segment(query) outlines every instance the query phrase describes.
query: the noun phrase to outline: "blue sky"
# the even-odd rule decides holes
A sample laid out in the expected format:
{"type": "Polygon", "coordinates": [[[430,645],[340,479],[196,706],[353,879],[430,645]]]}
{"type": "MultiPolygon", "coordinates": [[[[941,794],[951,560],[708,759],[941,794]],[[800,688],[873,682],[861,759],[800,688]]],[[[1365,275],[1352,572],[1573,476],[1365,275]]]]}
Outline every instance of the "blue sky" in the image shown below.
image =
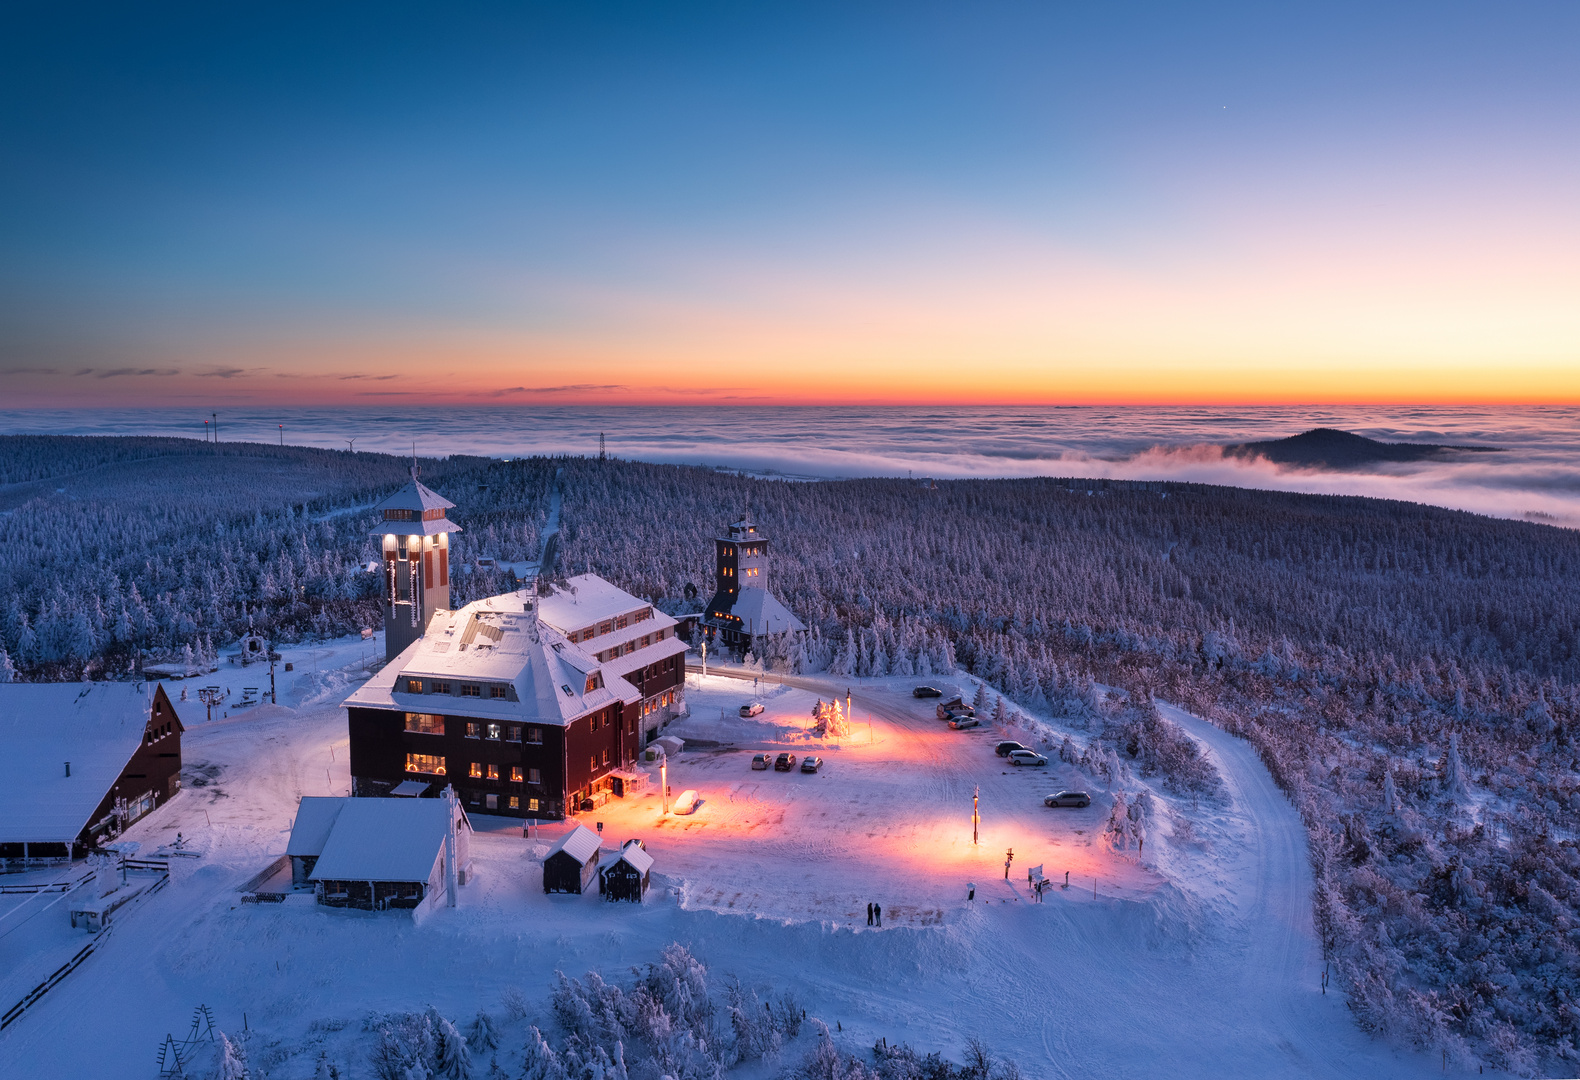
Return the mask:
{"type": "MultiPolygon", "coordinates": [[[[1139,380],[1221,385],[1282,366],[1326,385],[1386,368],[1392,393],[1433,362],[1475,387],[1512,362],[1534,388],[1579,360],[1580,325],[1563,308],[1579,279],[1580,6],[1552,5],[714,5],[592,4],[454,9],[33,5],[19,11],[0,45],[0,374],[23,404],[105,403],[105,395],[292,397],[306,376],[395,374],[441,396],[609,382],[647,399],[739,390],[739,368],[758,367],[769,398],[805,399],[789,368],[829,399],[871,399],[900,373],[919,371],[928,396],[970,396],[952,370],[983,370],[997,396],[1124,397],[1139,380]]],[[[1286,399],[1304,386],[1264,380],[1266,397],[1286,399]]]]}

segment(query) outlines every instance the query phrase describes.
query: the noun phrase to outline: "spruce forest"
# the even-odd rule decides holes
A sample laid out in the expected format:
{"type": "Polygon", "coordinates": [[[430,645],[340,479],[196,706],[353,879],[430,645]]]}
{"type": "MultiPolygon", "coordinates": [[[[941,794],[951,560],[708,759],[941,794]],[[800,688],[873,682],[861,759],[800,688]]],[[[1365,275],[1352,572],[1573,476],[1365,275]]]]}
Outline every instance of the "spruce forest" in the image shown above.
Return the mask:
{"type": "MultiPolygon", "coordinates": [[[[1144,702],[1153,697],[1185,707],[1251,742],[1307,824],[1323,944],[1360,1025],[1451,1053],[1467,1046],[1518,1072],[1580,1061],[1580,745],[1580,532],[1401,503],[1176,484],[1063,479],[927,482],[881,479],[789,484],[707,469],[579,458],[498,460],[458,457],[420,462],[423,481],[457,504],[454,604],[508,587],[475,559],[533,560],[556,484],[563,490],[559,574],[595,572],[673,612],[693,610],[712,593],[713,536],[746,513],[773,542],[767,585],[811,628],[802,639],[758,641],[752,659],[778,671],[925,676],[958,668],[984,678],[1030,716],[1056,717],[1115,741],[1128,768],[1159,756],[1144,702]]],[[[0,680],[131,679],[142,661],[216,654],[251,627],[280,642],[344,634],[378,622],[371,505],[406,480],[410,462],[377,454],[179,440],[11,436],[0,440],[0,680]]]]}

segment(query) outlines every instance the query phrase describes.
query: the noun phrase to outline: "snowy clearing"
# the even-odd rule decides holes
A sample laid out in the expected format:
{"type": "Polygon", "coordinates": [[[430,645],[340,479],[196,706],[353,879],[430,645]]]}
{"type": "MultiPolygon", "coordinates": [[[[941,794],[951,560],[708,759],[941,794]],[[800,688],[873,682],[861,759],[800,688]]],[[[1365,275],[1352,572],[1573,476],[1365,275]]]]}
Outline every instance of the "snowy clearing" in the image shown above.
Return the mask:
{"type": "MultiPolygon", "coordinates": [[[[1285,1075],[1322,1076],[1440,1076],[1439,1062],[1365,1037],[1336,994],[1322,995],[1303,827],[1248,745],[1175,710],[1165,710],[1211,754],[1232,795],[1226,805],[1192,808],[1153,791],[1160,807],[1192,819],[1196,840],[1176,845],[1160,825],[1141,857],[1111,852],[1099,836],[1112,802],[1102,785],[1053,757],[1047,769],[1015,769],[993,754],[994,728],[951,732],[902,680],[852,680],[856,718],[851,738],[818,742],[805,734],[813,702],[847,686],[812,678],[756,687],[718,674],[687,679],[691,716],[670,726],[688,745],[668,766],[671,790],[697,789],[702,802],[693,816],[660,818],[658,790],[581,817],[603,825],[606,848],[640,835],[655,859],[654,888],[642,907],[542,893],[537,854],[568,825],[524,841],[516,821],[475,815],[475,881],[461,890],[461,906],[415,927],[408,915],[324,909],[293,898],[280,905],[241,905],[238,889],[282,852],[299,796],[347,793],[345,714],[335,704],[360,675],[361,641],[324,648],[318,675],[298,670],[278,706],[257,706],[207,724],[189,703],[186,790],[127,834],[151,847],[185,833],[206,855],[176,865],[169,886],[120,912],[102,948],[0,1037],[0,1073],[151,1078],[160,1040],[186,1032],[195,1005],[208,1004],[227,1034],[246,1032],[253,1069],[281,1078],[312,1076],[320,1051],[357,1076],[368,1075],[366,1013],[432,1007],[460,1022],[487,1008],[505,1029],[498,1061],[513,1076],[528,1021],[549,1029],[548,992],[554,971],[621,973],[680,940],[721,977],[734,973],[750,988],[791,991],[849,1052],[863,1052],[881,1037],[956,1056],[973,1034],[1034,1077],[1285,1075]],[[820,774],[751,770],[753,751],[823,756],[820,774]],[[1061,787],[1085,787],[1094,803],[1085,810],[1044,809],[1040,797],[1061,787]],[[1030,903],[1027,866],[1073,886],[1030,903]],[[981,844],[971,844],[971,796],[981,788],[981,844]],[[883,929],[866,927],[866,902],[884,905],[883,929]],[[767,706],[761,717],[739,719],[738,705],[755,698],[767,706]],[[526,1016],[509,1014],[511,990],[525,996],[526,1016]],[[1016,852],[1008,882],[1002,864],[1007,847],[1016,852]],[[976,904],[965,903],[966,882],[978,885],[976,904]]],[[[67,927],[61,903],[7,936],[16,906],[0,907],[0,968],[8,997],[61,950],[88,940],[67,927]]]]}

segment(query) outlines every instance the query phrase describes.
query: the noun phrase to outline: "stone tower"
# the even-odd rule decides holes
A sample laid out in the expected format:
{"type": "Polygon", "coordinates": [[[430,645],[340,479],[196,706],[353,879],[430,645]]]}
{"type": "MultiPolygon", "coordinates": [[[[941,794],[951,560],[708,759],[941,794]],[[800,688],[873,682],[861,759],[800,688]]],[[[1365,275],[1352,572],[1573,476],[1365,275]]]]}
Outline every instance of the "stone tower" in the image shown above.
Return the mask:
{"type": "Polygon", "coordinates": [[[380,539],[384,580],[383,603],[387,661],[392,659],[421,636],[433,614],[449,609],[449,534],[461,531],[460,526],[448,520],[445,511],[455,505],[418,482],[419,468],[413,463],[410,483],[374,507],[383,517],[373,535],[380,539]]]}

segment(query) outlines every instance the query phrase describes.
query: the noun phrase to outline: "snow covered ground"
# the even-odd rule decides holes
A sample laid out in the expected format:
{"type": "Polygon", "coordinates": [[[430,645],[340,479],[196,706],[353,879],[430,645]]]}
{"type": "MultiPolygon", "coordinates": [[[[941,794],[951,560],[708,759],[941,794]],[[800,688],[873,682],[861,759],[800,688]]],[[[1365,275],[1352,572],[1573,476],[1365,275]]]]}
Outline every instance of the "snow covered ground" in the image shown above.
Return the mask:
{"type": "MultiPolygon", "coordinates": [[[[661,816],[657,790],[582,817],[603,822],[606,847],[640,835],[656,860],[653,892],[642,907],[543,894],[536,853],[566,827],[547,827],[534,843],[509,819],[474,816],[476,880],[461,890],[461,905],[416,927],[407,915],[321,909],[309,902],[244,906],[237,890],[283,850],[299,796],[348,792],[345,716],[337,704],[383,645],[352,640],[322,647],[280,687],[280,705],[255,706],[203,724],[195,701],[184,706],[187,788],[128,834],[151,847],[184,833],[205,855],[176,864],[170,886],[120,911],[102,948],[0,1037],[0,1075],[150,1077],[165,1033],[185,1034],[195,1005],[208,1004],[226,1033],[243,1033],[255,1076],[312,1077],[319,1053],[366,1077],[367,1013],[432,1007],[460,1022],[487,1008],[506,1028],[498,1062],[514,1077],[526,1022],[548,1027],[547,991],[556,969],[618,976],[674,940],[688,944],[720,977],[733,972],[752,988],[792,991],[854,1053],[883,1037],[955,1056],[973,1034],[1035,1076],[1440,1076],[1440,1062],[1364,1037],[1336,994],[1322,995],[1303,827],[1248,746],[1180,713],[1169,713],[1209,750],[1231,793],[1226,805],[1162,805],[1144,855],[1111,852],[1099,836],[1112,799],[1102,787],[1054,759],[1047,769],[1013,769],[993,754],[996,731],[950,732],[901,680],[854,680],[854,734],[818,743],[805,732],[814,700],[844,694],[845,682],[795,678],[793,686],[757,686],[719,675],[690,678],[691,717],[669,727],[689,744],[669,765],[671,790],[697,789],[703,802],[691,817],[661,816]],[[750,770],[754,751],[817,753],[827,762],[819,775],[750,770]],[[1065,785],[1085,787],[1095,798],[1088,810],[1045,810],[1040,796],[1065,785]],[[1024,870],[1035,864],[1072,887],[1031,903],[1024,870]],[[1190,820],[1196,839],[1171,841],[1168,813],[1190,820]],[[981,790],[981,844],[971,844],[971,797],[981,790]],[[866,927],[866,902],[883,904],[884,928],[866,927]],[[735,710],[755,696],[767,711],[746,721],[735,710]],[[1016,856],[1007,882],[1002,860],[1011,846],[1016,856]],[[978,884],[976,904],[966,904],[966,882],[978,884]],[[526,1011],[507,1008],[516,991],[526,1011]]],[[[0,972],[34,971],[59,949],[88,939],[68,929],[61,903],[10,935],[0,906],[0,972]]]]}

